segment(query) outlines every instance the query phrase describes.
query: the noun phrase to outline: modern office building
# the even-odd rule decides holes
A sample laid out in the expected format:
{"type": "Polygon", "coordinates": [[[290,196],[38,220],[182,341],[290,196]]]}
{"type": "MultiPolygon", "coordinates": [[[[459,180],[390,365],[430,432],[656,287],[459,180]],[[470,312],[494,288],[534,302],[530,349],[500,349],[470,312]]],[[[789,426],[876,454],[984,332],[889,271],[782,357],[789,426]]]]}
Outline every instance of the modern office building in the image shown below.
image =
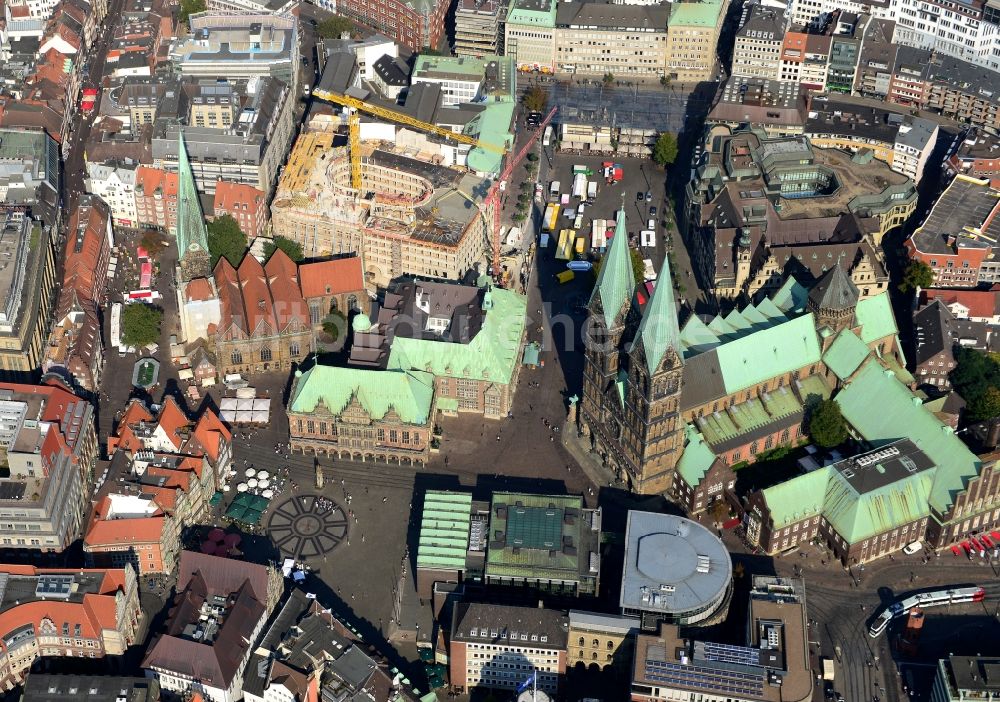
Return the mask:
{"type": "Polygon", "coordinates": [[[490,509],[487,550],[484,573],[486,585],[495,587],[532,590],[565,597],[597,596],[600,579],[600,541],[602,514],[600,509],[588,509],[580,496],[539,495],[523,493],[493,493],[490,509]]]}
{"type": "Polygon", "coordinates": [[[98,450],[92,406],[57,384],[37,385],[0,384],[0,445],[5,449],[9,475],[1,480],[4,498],[0,500],[0,519],[4,520],[0,534],[0,548],[62,552],[80,535],[98,450]]]}
{"type": "Polygon", "coordinates": [[[939,660],[929,699],[933,702],[966,702],[970,700],[979,700],[983,702],[995,702],[1000,696],[1000,657],[988,655],[964,656],[951,655],[939,660]]]}
{"type": "Polygon", "coordinates": [[[465,56],[482,57],[486,55],[502,55],[504,34],[503,30],[508,4],[499,0],[459,0],[455,10],[455,42],[454,51],[456,55],[465,56]]]}
{"type": "Polygon", "coordinates": [[[655,630],[660,622],[690,625],[711,623],[725,619],[732,591],[732,562],[722,541],[698,522],[672,515],[630,510],[625,534],[625,558],[619,604],[623,615],[637,619],[641,630],[655,630]]]}
{"type": "Polygon", "coordinates": [[[746,645],[733,645],[682,636],[677,625],[662,625],[658,634],[641,634],[637,637],[630,698],[634,702],[646,702],[695,699],[749,702],[806,702],[813,698],[813,678],[810,658],[808,620],[803,581],[765,576],[754,576],[749,605],[746,645]]]}
{"type": "Polygon", "coordinates": [[[983,284],[991,285],[1000,281],[1000,261],[997,242],[1000,233],[1000,191],[992,187],[989,179],[979,179],[961,174],[956,176],[938,198],[923,223],[904,244],[911,258],[927,264],[934,273],[934,287],[952,287],[973,288],[983,284]]]}

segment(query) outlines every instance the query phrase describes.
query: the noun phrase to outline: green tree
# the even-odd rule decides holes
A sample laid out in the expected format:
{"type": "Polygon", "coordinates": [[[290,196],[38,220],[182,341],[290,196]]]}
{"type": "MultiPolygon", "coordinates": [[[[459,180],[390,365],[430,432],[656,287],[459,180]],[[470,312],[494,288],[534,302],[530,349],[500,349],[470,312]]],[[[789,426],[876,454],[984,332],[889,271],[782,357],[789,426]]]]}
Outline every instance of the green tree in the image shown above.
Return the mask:
{"type": "Polygon", "coordinates": [[[1000,397],[1000,360],[995,354],[987,354],[968,348],[960,348],[955,352],[956,366],[950,375],[951,384],[966,402],[966,414],[971,421],[980,421],[1000,415],[998,404],[1000,397]]]}
{"type": "Polygon", "coordinates": [[[671,79],[669,75],[664,75],[660,77],[660,84],[665,87],[669,85],[671,81],[671,79]]]}
{"type": "Polygon", "coordinates": [[[158,341],[160,337],[160,328],[163,314],[162,310],[143,303],[134,303],[125,306],[122,315],[122,340],[125,345],[138,348],[158,341]]]}
{"type": "Polygon", "coordinates": [[[330,337],[332,341],[337,341],[340,337],[342,331],[346,330],[347,320],[346,316],[339,310],[333,310],[323,319],[322,326],[324,332],[330,337]]]}
{"type": "Polygon", "coordinates": [[[207,224],[208,234],[208,245],[212,258],[213,268],[221,257],[226,257],[232,265],[238,266],[247,248],[247,238],[240,228],[238,223],[231,215],[227,214],[216,218],[207,224]]]}
{"type": "Polygon", "coordinates": [[[164,251],[168,244],[160,233],[153,231],[146,231],[142,236],[140,240],[140,244],[148,253],[151,258],[156,259],[164,251]]]}
{"type": "Polygon", "coordinates": [[[318,35],[323,38],[339,38],[344,32],[351,33],[354,29],[354,23],[349,19],[340,15],[335,15],[319,22],[316,29],[318,35]]]}
{"type": "Polygon", "coordinates": [[[206,0],[181,0],[180,9],[178,16],[179,21],[187,23],[189,15],[204,11],[207,9],[206,0]]]}
{"type": "Polygon", "coordinates": [[[902,281],[899,286],[900,291],[905,292],[915,291],[918,288],[927,288],[932,286],[934,281],[934,273],[930,266],[919,260],[912,260],[905,270],[902,281]]]}
{"type": "Polygon", "coordinates": [[[537,84],[531,87],[525,94],[523,99],[523,103],[526,109],[532,112],[543,112],[547,106],[548,102],[548,94],[546,90],[537,84]]]}
{"type": "Polygon", "coordinates": [[[994,418],[1000,416],[1000,389],[994,386],[990,386],[985,389],[985,391],[972,401],[968,406],[969,419],[973,421],[982,421],[994,418]]]}
{"type": "Polygon", "coordinates": [[[302,260],[304,256],[301,245],[294,241],[285,237],[278,235],[264,245],[264,256],[266,261],[277,249],[281,249],[293,261],[297,262],[302,260]]]}
{"type": "Polygon", "coordinates": [[[674,163],[678,154],[678,145],[676,137],[673,133],[667,132],[662,132],[658,137],[655,143],[653,151],[653,160],[658,164],[665,167],[674,163]]]}
{"type": "Polygon", "coordinates": [[[605,74],[602,78],[603,82],[606,86],[610,86],[614,81],[614,75],[609,72],[605,74]]]}
{"type": "Polygon", "coordinates": [[[846,441],[848,437],[847,423],[842,414],[839,406],[832,398],[820,402],[813,408],[810,416],[808,430],[813,442],[824,448],[832,448],[840,445],[846,441]]]}

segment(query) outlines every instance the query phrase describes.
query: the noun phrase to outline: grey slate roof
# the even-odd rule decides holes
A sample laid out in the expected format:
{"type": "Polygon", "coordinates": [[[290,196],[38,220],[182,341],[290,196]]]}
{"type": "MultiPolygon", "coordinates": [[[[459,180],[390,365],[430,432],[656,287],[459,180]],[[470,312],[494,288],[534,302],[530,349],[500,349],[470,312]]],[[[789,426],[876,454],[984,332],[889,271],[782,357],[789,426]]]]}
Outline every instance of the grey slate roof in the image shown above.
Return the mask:
{"type": "Polygon", "coordinates": [[[844,268],[840,266],[833,266],[817,283],[810,291],[808,299],[811,305],[820,310],[845,310],[855,307],[860,296],[860,292],[851,280],[844,268]]]}

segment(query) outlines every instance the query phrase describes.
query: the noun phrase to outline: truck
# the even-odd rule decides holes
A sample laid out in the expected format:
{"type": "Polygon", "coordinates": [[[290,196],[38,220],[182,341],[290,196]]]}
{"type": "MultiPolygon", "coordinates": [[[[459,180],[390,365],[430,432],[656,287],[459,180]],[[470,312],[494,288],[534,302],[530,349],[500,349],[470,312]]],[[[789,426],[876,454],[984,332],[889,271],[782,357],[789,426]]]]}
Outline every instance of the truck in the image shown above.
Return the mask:
{"type": "Polygon", "coordinates": [[[552,125],[547,125],[544,131],[543,136],[542,143],[543,147],[549,147],[551,144],[553,133],[553,129],[552,125]]]}
{"type": "Polygon", "coordinates": [[[598,190],[598,184],[596,180],[588,181],[587,190],[587,197],[588,201],[592,201],[596,198],[598,190]]]}
{"type": "Polygon", "coordinates": [[[581,199],[585,197],[587,188],[587,177],[583,173],[579,173],[574,176],[572,191],[572,197],[581,199]]]}
{"type": "Polygon", "coordinates": [[[552,233],[554,232],[557,225],[560,207],[557,203],[549,203],[546,207],[543,217],[542,225],[545,232],[552,233]]]}
{"type": "Polygon", "coordinates": [[[573,168],[572,172],[575,177],[578,174],[582,174],[588,177],[593,175],[593,171],[588,166],[576,164],[573,168]]]}
{"type": "Polygon", "coordinates": [[[558,180],[551,181],[549,193],[551,198],[556,198],[559,196],[561,184],[558,180]]]}
{"type": "Polygon", "coordinates": [[[594,250],[598,252],[603,252],[606,248],[607,243],[606,236],[606,221],[602,219],[594,219],[592,222],[592,228],[591,245],[594,250]]]}
{"type": "Polygon", "coordinates": [[[613,182],[618,183],[623,179],[623,167],[621,163],[614,163],[612,170],[612,176],[613,182]]]}
{"type": "Polygon", "coordinates": [[[822,671],[822,679],[826,681],[834,681],[835,677],[834,662],[829,658],[824,658],[821,659],[822,671]]]}
{"type": "Polygon", "coordinates": [[[89,113],[93,111],[97,102],[98,90],[92,87],[87,87],[82,90],[81,109],[84,113],[89,113]]]}
{"type": "Polygon", "coordinates": [[[575,273],[571,270],[566,270],[559,273],[557,273],[555,277],[560,284],[564,284],[572,281],[575,277],[575,273]]]}
{"type": "Polygon", "coordinates": [[[555,258],[561,260],[570,260],[572,257],[573,248],[575,236],[572,230],[568,229],[562,229],[560,234],[555,254],[555,258]]]}
{"type": "Polygon", "coordinates": [[[586,238],[583,234],[576,237],[575,244],[575,252],[577,256],[581,257],[585,254],[586,250],[586,238]]]}

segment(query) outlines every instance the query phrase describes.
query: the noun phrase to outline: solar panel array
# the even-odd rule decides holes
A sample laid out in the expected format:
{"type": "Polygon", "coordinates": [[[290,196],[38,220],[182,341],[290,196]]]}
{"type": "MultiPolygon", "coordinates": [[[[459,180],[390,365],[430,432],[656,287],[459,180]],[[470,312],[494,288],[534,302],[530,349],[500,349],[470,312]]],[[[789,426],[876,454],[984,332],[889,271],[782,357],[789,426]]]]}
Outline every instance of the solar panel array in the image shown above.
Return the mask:
{"type": "Polygon", "coordinates": [[[741,646],[710,642],[699,642],[705,660],[753,666],[759,665],[760,655],[758,649],[741,646]]]}
{"type": "Polygon", "coordinates": [[[694,665],[647,659],[645,667],[645,679],[654,682],[680,685],[685,687],[739,695],[762,695],[764,686],[763,672],[759,674],[710,668],[694,665]]]}

